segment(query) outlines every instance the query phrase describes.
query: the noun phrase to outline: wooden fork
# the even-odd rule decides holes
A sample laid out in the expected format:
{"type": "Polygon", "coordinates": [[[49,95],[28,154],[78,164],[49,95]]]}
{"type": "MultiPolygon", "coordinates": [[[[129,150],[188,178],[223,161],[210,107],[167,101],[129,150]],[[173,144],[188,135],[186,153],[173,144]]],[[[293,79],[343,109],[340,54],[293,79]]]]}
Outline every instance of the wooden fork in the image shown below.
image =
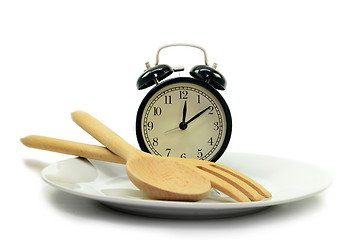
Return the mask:
{"type": "MultiPolygon", "coordinates": [[[[211,181],[212,187],[222,192],[237,201],[242,202],[259,201],[265,198],[269,198],[273,195],[258,183],[247,176],[233,169],[217,163],[194,159],[182,159],[178,161],[198,169],[200,173],[211,181]]],[[[62,153],[97,160],[116,163],[125,164],[126,161],[109,150],[105,147],[94,145],[47,137],[35,135],[31,135],[21,139],[21,142],[28,147],[62,153]]]]}

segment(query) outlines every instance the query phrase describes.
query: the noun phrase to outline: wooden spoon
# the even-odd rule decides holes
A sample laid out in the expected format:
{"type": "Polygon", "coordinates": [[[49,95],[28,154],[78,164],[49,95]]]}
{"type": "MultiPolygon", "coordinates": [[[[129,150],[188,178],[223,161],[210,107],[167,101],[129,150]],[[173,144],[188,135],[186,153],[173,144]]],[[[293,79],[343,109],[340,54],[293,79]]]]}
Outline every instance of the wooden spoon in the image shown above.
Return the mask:
{"type": "Polygon", "coordinates": [[[150,197],[154,199],[167,200],[193,201],[197,201],[207,197],[211,188],[210,180],[206,179],[201,173],[184,164],[158,156],[152,155],[141,151],[130,145],[110,129],[86,112],[80,111],[72,112],[72,118],[78,125],[104,145],[110,150],[119,156],[126,160],[126,169],[128,177],[133,183],[136,186],[150,197]]]}

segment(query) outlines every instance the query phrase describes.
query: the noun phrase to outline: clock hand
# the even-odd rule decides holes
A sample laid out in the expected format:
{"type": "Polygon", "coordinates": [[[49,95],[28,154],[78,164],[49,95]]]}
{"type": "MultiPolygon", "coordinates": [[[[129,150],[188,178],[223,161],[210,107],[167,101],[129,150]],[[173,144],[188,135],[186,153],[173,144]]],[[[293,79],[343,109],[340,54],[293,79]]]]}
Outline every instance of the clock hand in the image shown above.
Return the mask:
{"type": "Polygon", "coordinates": [[[183,109],[183,115],[182,122],[185,122],[186,118],[187,106],[187,101],[185,101],[183,109]]]}
{"type": "Polygon", "coordinates": [[[181,129],[180,128],[178,125],[177,127],[170,129],[164,132],[165,133],[167,133],[177,129],[181,129]]]}
{"type": "Polygon", "coordinates": [[[186,100],[183,108],[183,116],[182,121],[179,125],[179,127],[181,130],[185,130],[187,127],[187,123],[185,122],[186,118],[187,106],[187,102],[186,100]]]}
{"type": "Polygon", "coordinates": [[[188,124],[197,118],[201,115],[206,111],[210,109],[211,106],[210,106],[206,108],[205,109],[198,113],[186,122],[186,126],[188,124]]]}
{"type": "Polygon", "coordinates": [[[187,124],[185,122],[187,110],[187,102],[186,100],[184,104],[183,111],[182,122],[176,127],[168,130],[163,133],[167,133],[177,129],[181,129],[183,130],[187,128],[187,124]]]}

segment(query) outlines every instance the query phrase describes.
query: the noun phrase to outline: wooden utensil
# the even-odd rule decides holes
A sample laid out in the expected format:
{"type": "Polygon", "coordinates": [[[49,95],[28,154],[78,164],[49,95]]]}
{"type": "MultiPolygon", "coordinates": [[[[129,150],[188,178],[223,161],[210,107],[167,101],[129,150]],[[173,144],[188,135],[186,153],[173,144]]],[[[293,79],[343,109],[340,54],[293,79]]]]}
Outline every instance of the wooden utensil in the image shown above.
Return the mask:
{"type": "Polygon", "coordinates": [[[117,155],[126,160],[126,171],[129,178],[136,186],[150,197],[154,199],[190,201],[197,201],[207,197],[211,188],[211,182],[198,172],[186,165],[181,163],[163,158],[140,151],[130,145],[110,129],[86,112],[80,111],[72,112],[72,118],[78,125],[117,155]]]}
{"type": "MultiPolygon", "coordinates": [[[[263,197],[268,198],[272,195],[262,186],[252,179],[239,172],[220,164],[211,162],[194,159],[178,159],[178,161],[182,161],[183,164],[189,164],[189,166],[199,169],[206,178],[210,179],[212,186],[213,187],[224,193],[237,201],[246,202],[261,200],[263,197]]],[[[109,150],[105,147],[59,139],[35,135],[31,135],[21,139],[21,142],[28,147],[62,153],[72,155],[109,162],[125,164],[126,161],[109,150]]]]}

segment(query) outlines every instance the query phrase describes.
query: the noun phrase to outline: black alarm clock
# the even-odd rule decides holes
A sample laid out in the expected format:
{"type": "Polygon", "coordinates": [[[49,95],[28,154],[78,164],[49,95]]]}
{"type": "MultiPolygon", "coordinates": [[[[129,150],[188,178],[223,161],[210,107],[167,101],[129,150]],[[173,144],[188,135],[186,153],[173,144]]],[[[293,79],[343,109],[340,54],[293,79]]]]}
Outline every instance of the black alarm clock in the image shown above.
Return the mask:
{"type": "Polygon", "coordinates": [[[216,70],[216,63],[211,68],[208,64],[207,57],[205,50],[198,46],[186,44],[174,44],[161,47],[157,52],[156,57],[156,62],[154,67],[150,67],[149,63],[146,63],[147,69],[139,78],[137,82],[137,88],[140,90],[155,85],[147,94],[141,103],[137,112],[136,125],[136,129],[137,139],[142,150],[156,155],[205,160],[214,162],[218,160],[224,152],[228,145],[231,136],[232,128],[232,120],[229,108],[226,102],[217,90],[225,90],[226,84],[225,78],[216,70]],[[190,71],[190,77],[184,77],[168,78],[173,72],[184,71],[184,67],[173,68],[164,64],[159,65],[159,54],[162,49],[175,46],[184,46],[197,48],[203,51],[204,55],[205,65],[200,65],[193,67],[190,71]]]}

